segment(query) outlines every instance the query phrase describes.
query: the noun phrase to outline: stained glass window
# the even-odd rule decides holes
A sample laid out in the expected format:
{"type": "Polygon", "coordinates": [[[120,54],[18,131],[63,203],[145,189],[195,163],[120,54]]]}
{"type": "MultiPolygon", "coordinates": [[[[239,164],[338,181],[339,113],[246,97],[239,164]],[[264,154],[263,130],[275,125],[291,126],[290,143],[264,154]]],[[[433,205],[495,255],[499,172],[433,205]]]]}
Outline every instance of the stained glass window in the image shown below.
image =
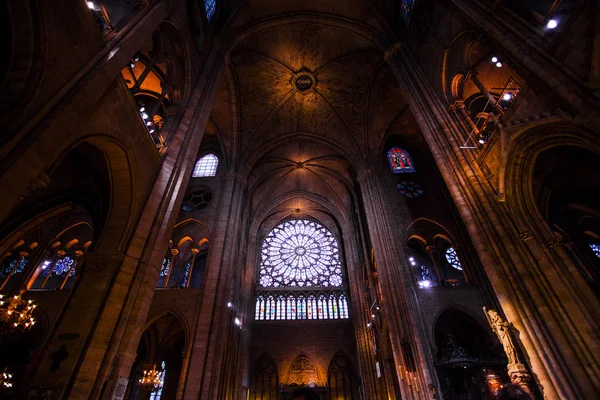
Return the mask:
{"type": "Polygon", "coordinates": [[[268,234],[263,243],[261,254],[261,263],[259,283],[261,287],[342,287],[342,278],[340,256],[337,241],[330,231],[317,222],[306,220],[291,220],[278,225],[268,234]]]}
{"type": "Polygon", "coordinates": [[[590,247],[595,254],[596,256],[600,258],[600,244],[590,244],[590,247]]]}
{"type": "Polygon", "coordinates": [[[215,13],[216,9],[216,0],[204,0],[204,3],[206,12],[207,20],[211,21],[215,13]]]}
{"type": "Polygon", "coordinates": [[[217,156],[213,154],[207,154],[199,159],[195,165],[193,172],[192,177],[212,177],[216,175],[216,173],[219,161],[217,156]]]}
{"type": "Polygon", "coordinates": [[[169,259],[165,257],[163,261],[160,273],[160,276],[163,277],[167,275],[169,271],[170,265],[170,261],[169,259]]]}
{"type": "Polygon", "coordinates": [[[345,318],[349,318],[348,307],[347,300],[345,296],[346,295],[341,295],[339,299],[340,318],[344,319],[345,318]]]}
{"type": "Polygon", "coordinates": [[[405,173],[411,173],[416,172],[413,162],[408,152],[404,150],[397,147],[393,147],[387,152],[387,156],[390,168],[392,172],[396,174],[405,173]]]}
{"type": "Polygon", "coordinates": [[[161,376],[161,383],[159,388],[155,391],[150,393],[150,400],[160,400],[162,396],[162,390],[163,390],[166,371],[166,366],[164,361],[162,361],[161,366],[162,373],[161,376]]]}
{"type": "Polygon", "coordinates": [[[418,198],[422,196],[424,192],[420,185],[412,181],[402,181],[396,186],[400,194],[407,198],[418,198]]]}
{"type": "Polygon", "coordinates": [[[27,258],[23,258],[19,260],[14,260],[4,267],[0,272],[0,279],[4,279],[5,278],[9,275],[13,276],[23,271],[28,262],[27,258]]]}
{"type": "Polygon", "coordinates": [[[343,281],[339,249],[337,241],[331,232],[321,224],[308,220],[291,220],[280,224],[267,235],[262,245],[255,313],[255,320],[305,320],[349,318],[347,301],[343,281]],[[271,307],[270,299],[277,299],[275,306],[271,307]]]}
{"type": "Polygon", "coordinates": [[[264,299],[262,296],[258,296],[256,302],[255,318],[256,320],[263,319],[265,311],[264,306],[264,299]]]}
{"type": "MultiPolygon", "coordinates": [[[[69,276],[73,276],[75,273],[75,265],[76,267],[75,261],[71,258],[66,256],[61,259],[57,261],[53,271],[52,270],[52,275],[56,275],[59,276],[64,275],[70,270],[69,276]]],[[[47,274],[49,272],[49,268],[43,271],[47,274]]]]}
{"type": "Polygon", "coordinates": [[[401,12],[407,26],[409,24],[410,18],[415,4],[415,0],[400,0],[400,8],[401,12]]]}
{"type": "Polygon", "coordinates": [[[462,271],[462,267],[457,255],[456,251],[453,247],[449,247],[446,251],[446,259],[451,266],[456,269],[462,271]]]}

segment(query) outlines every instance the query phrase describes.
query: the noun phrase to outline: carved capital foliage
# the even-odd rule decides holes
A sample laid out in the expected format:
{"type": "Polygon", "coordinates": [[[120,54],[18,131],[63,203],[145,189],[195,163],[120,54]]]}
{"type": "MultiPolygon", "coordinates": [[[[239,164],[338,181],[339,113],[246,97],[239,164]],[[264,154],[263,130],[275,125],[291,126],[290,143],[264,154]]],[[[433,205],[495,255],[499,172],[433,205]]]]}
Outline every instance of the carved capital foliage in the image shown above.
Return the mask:
{"type": "Polygon", "coordinates": [[[85,254],[82,266],[83,272],[84,274],[91,273],[107,273],[116,271],[124,261],[125,255],[121,253],[92,253],[94,252],[85,254]]]}
{"type": "Polygon", "coordinates": [[[519,238],[524,241],[534,238],[533,232],[531,230],[527,230],[527,231],[522,232],[519,234],[519,238]]]}
{"type": "Polygon", "coordinates": [[[551,249],[557,249],[563,247],[565,244],[564,240],[558,239],[553,239],[541,245],[544,251],[551,249]]]}

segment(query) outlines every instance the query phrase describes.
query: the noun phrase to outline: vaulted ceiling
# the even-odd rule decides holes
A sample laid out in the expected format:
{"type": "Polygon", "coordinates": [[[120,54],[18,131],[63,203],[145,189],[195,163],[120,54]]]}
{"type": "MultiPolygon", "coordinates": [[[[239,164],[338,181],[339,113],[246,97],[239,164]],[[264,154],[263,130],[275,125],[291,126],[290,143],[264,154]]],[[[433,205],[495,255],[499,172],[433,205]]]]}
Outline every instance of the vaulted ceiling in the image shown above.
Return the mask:
{"type": "Polygon", "coordinates": [[[352,30],[348,17],[355,18],[356,25],[369,25],[376,19],[361,1],[352,1],[341,9],[338,1],[275,2],[262,10],[263,16],[256,15],[257,2],[250,1],[247,12],[238,15],[239,37],[229,54],[228,72],[222,76],[211,119],[221,139],[230,168],[248,177],[248,187],[252,211],[265,217],[270,213],[310,212],[329,212],[339,216],[352,211],[352,190],[357,172],[377,158],[385,137],[406,108],[406,102],[392,72],[384,61],[381,46],[368,36],[352,30]],[[263,17],[268,17],[268,26],[258,29],[263,17]],[[309,11],[316,16],[312,19],[305,16],[309,11]],[[307,80],[303,87],[297,80],[307,80]],[[296,18],[291,12],[303,13],[296,18]]]}

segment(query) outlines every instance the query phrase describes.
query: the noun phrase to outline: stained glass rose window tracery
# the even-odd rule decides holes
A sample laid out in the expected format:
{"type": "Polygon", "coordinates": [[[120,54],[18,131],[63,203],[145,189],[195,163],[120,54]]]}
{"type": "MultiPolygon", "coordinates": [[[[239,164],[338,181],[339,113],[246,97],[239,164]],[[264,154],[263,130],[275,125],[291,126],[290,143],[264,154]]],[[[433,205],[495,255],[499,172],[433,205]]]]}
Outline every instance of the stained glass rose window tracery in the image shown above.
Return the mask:
{"type": "Polygon", "coordinates": [[[338,244],[331,232],[322,225],[310,220],[291,220],[278,225],[268,234],[263,243],[261,254],[261,263],[259,284],[263,287],[339,287],[343,284],[338,244]]]}
{"type": "Polygon", "coordinates": [[[255,310],[255,320],[260,321],[287,320],[313,320],[346,319],[350,317],[347,297],[344,286],[338,242],[329,230],[317,222],[309,220],[290,220],[280,224],[269,233],[262,244],[259,276],[255,310]]]}

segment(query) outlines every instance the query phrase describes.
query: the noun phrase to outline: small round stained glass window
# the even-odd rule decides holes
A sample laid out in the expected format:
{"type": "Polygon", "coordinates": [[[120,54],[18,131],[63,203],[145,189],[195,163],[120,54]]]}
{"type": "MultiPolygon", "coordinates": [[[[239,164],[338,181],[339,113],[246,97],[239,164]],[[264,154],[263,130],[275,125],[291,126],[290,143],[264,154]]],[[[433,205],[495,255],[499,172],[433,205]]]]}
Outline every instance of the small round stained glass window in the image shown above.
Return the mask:
{"type": "Polygon", "coordinates": [[[185,211],[190,212],[200,210],[205,208],[209,204],[212,199],[212,195],[211,192],[204,188],[198,188],[192,190],[185,195],[183,200],[182,209],[185,211]]]}
{"type": "Polygon", "coordinates": [[[449,247],[446,251],[446,259],[451,266],[456,269],[462,271],[462,267],[457,255],[456,251],[453,247],[449,247]]]}
{"type": "Polygon", "coordinates": [[[341,287],[343,283],[339,250],[337,241],[331,232],[322,225],[314,221],[306,220],[289,220],[275,227],[267,236],[262,245],[259,283],[261,287],[341,287]]]}
{"type": "Polygon", "coordinates": [[[424,192],[420,185],[412,181],[403,181],[397,185],[397,189],[404,197],[409,198],[418,198],[422,196],[424,192]]]}

